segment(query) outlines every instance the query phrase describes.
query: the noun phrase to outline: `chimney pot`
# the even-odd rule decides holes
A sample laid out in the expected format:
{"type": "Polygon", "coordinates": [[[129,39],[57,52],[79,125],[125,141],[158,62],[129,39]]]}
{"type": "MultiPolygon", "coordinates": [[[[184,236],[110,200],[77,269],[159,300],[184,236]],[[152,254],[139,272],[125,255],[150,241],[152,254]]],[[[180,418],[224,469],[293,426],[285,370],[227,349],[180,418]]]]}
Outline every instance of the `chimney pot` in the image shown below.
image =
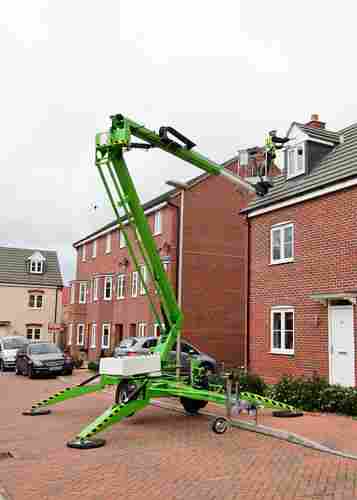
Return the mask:
{"type": "Polygon", "coordinates": [[[308,123],[304,124],[309,127],[324,129],[325,129],[325,122],[321,122],[319,119],[319,115],[317,114],[313,114],[311,115],[311,119],[308,123]]]}

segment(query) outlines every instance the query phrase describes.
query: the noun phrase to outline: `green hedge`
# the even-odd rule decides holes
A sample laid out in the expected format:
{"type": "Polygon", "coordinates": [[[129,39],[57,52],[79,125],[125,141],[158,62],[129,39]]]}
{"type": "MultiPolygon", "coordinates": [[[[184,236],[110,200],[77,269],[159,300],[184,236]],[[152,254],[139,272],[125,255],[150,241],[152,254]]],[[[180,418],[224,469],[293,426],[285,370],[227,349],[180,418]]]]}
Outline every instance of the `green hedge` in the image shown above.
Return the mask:
{"type": "Polygon", "coordinates": [[[333,412],[348,415],[357,415],[357,389],[335,385],[329,385],[325,379],[315,376],[310,378],[283,376],[278,383],[270,388],[269,395],[272,399],[290,404],[300,409],[308,411],[333,412]]]}
{"type": "Polygon", "coordinates": [[[90,361],[88,364],[88,369],[92,371],[98,372],[99,370],[99,362],[97,361],[90,361]]]}

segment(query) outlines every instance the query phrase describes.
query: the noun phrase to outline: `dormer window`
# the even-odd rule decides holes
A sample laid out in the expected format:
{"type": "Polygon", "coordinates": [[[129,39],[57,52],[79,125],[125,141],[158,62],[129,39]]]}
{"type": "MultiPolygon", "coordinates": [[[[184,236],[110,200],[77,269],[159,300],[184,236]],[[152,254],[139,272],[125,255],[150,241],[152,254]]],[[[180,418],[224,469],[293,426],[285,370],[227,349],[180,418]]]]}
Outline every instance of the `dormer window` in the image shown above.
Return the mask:
{"type": "Polygon", "coordinates": [[[35,252],[28,260],[29,260],[29,272],[32,274],[43,274],[45,269],[45,262],[46,260],[44,256],[39,252],[35,252]]]}
{"type": "Polygon", "coordinates": [[[292,178],[300,175],[304,173],[306,169],[305,166],[305,143],[301,143],[292,147],[288,147],[286,150],[286,160],[287,164],[286,167],[287,178],[292,178]]]}

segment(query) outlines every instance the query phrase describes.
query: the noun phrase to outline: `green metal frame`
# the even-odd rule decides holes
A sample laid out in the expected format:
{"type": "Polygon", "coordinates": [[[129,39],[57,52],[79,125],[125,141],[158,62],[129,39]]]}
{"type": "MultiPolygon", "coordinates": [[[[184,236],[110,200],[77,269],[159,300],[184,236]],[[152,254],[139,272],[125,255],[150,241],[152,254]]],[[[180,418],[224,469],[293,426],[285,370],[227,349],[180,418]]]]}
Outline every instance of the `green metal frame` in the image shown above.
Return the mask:
{"type": "MultiPolygon", "coordinates": [[[[199,388],[192,379],[178,378],[165,372],[169,353],[175,342],[183,321],[183,315],[177,303],[174,291],[164,269],[138,195],[123,156],[124,152],[134,147],[142,147],[146,148],[157,147],[190,163],[212,175],[223,175],[236,185],[243,186],[250,191],[254,191],[254,187],[217,164],[192,150],[193,143],[181,144],[163,137],[139,124],[120,115],[114,115],[109,133],[96,134],[96,165],[117,218],[119,227],[124,233],[129,253],[143,285],[153,313],[162,330],[159,343],[155,350],[161,354],[162,375],[158,377],[140,376],[129,378],[138,388],[134,396],[125,403],[112,405],[93,422],[86,426],[75,438],[79,443],[90,440],[93,436],[126,417],[146,407],[152,398],[174,397],[211,402],[226,406],[227,398],[222,387],[212,386],[207,389],[199,388]],[[158,294],[151,296],[141,269],[144,264],[158,294]],[[126,231],[126,223],[135,229],[137,248],[131,242],[126,231]],[[146,142],[137,144],[131,142],[132,135],[146,142]]],[[[81,385],[67,388],[33,405],[29,413],[33,414],[46,407],[86,394],[101,391],[107,386],[116,386],[123,381],[122,377],[117,376],[99,375],[99,383],[81,385]]],[[[272,408],[293,410],[292,406],[246,392],[240,394],[240,398],[257,405],[272,408]]]]}

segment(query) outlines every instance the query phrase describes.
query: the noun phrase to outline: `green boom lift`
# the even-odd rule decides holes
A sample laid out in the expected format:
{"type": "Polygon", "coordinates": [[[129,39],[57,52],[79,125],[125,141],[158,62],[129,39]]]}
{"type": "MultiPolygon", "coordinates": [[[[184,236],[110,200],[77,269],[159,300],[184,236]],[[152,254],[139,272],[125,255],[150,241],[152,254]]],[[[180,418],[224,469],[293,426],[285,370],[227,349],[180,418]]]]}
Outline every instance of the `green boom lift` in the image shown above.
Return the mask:
{"type": "MultiPolygon", "coordinates": [[[[158,134],[121,115],[111,116],[111,126],[108,132],[96,134],[96,165],[117,218],[119,227],[124,233],[128,250],[146,293],[152,311],[161,331],[159,343],[152,355],[101,359],[99,373],[79,385],[67,388],[35,404],[23,414],[40,415],[50,413],[48,407],[68,399],[103,390],[107,386],[116,386],[115,401],[106,411],[86,427],[71,441],[66,444],[70,447],[85,449],[100,447],[106,442],[102,439],[94,439],[95,435],[123,419],[134,414],[149,404],[152,398],[178,397],[187,413],[195,414],[209,402],[226,406],[228,418],[233,401],[245,400],[254,405],[293,411],[293,407],[252,393],[236,391],[235,400],[232,394],[232,375],[228,374],[223,385],[211,383],[203,368],[192,358],[191,363],[191,374],[180,377],[168,369],[168,359],[183,321],[183,315],[176,301],[175,293],[167,277],[136,190],[124,159],[124,153],[134,148],[146,149],[159,148],[192,164],[210,174],[224,176],[234,184],[261,195],[269,189],[270,183],[262,177],[257,188],[193,150],[194,143],[172,127],[161,127],[158,134]],[[141,270],[144,263],[157,294],[150,295],[146,277],[141,270]],[[125,229],[124,220],[135,230],[136,245],[129,239],[125,229]],[[132,142],[132,136],[138,138],[141,142],[132,142]]],[[[213,423],[212,428],[217,433],[224,433],[229,423],[228,419],[219,416],[213,423]]]]}

